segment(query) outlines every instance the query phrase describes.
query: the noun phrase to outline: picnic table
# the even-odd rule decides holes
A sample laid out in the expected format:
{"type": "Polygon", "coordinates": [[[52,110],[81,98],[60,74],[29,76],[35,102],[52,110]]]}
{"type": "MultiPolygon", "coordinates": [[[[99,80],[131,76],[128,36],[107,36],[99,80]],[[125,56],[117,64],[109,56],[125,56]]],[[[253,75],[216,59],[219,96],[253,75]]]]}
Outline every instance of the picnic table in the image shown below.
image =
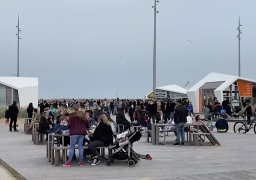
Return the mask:
{"type": "MultiPolygon", "coordinates": [[[[174,124],[154,124],[153,122],[152,126],[151,135],[151,142],[153,145],[157,145],[161,144],[159,142],[159,133],[161,132],[165,133],[163,134],[164,136],[164,146],[166,143],[165,144],[166,137],[166,131],[167,133],[170,132],[174,132],[172,131],[166,130],[165,127],[170,126],[174,127],[176,125],[174,124]],[[164,127],[163,130],[160,131],[159,129],[160,127],[164,127]]],[[[192,134],[191,136],[190,126],[197,126],[197,129],[199,129],[199,127],[203,124],[198,123],[194,124],[190,123],[186,123],[185,126],[186,127],[188,127],[189,129],[187,133],[187,140],[189,143],[189,145],[193,145],[192,140],[192,134]]]]}
{"type": "MultiPolygon", "coordinates": [[[[52,165],[58,166],[59,160],[60,158],[63,163],[67,161],[67,150],[71,149],[70,148],[69,146],[64,146],[64,138],[70,136],[69,133],[56,134],[54,133],[49,133],[48,136],[48,141],[46,145],[46,158],[47,156],[49,163],[50,161],[52,165]],[[60,151],[62,155],[61,159],[60,157],[60,151]],[[62,142],[60,145],[60,138],[62,142]],[[53,140],[56,138],[58,140],[53,140]]],[[[107,159],[109,159],[109,157],[106,157],[105,154],[105,149],[108,148],[109,151],[108,156],[111,156],[112,154],[112,150],[107,147],[100,147],[97,149],[100,149],[100,155],[107,159]]],[[[88,149],[88,145],[86,145],[82,148],[84,149],[88,149]]],[[[93,132],[93,130],[90,130],[89,132],[93,132]]],[[[92,134],[90,133],[89,136],[92,136],[92,134]]],[[[75,149],[79,147],[77,146],[76,146],[75,149]]]]}

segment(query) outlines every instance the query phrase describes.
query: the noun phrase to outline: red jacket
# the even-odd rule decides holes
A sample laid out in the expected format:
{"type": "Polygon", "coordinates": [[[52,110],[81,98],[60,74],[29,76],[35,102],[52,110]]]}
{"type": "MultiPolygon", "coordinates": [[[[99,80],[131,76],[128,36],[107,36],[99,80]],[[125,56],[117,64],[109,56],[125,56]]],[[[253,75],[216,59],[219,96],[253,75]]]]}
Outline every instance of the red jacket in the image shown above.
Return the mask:
{"type": "Polygon", "coordinates": [[[88,134],[86,132],[88,126],[89,128],[89,122],[87,120],[83,119],[80,118],[73,113],[71,114],[70,114],[68,123],[69,131],[70,135],[84,135],[88,134]]]}

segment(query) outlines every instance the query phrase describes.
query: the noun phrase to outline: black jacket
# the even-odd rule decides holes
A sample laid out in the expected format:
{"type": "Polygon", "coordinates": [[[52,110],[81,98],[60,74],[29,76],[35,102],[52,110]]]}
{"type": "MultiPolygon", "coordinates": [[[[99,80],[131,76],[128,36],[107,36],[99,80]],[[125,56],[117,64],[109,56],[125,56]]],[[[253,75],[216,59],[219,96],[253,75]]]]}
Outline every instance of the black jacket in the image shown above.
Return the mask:
{"type": "Polygon", "coordinates": [[[148,104],[146,108],[146,109],[149,113],[151,115],[156,115],[157,113],[157,104],[155,103],[153,104],[148,104]]]}
{"type": "Polygon", "coordinates": [[[9,117],[12,118],[17,118],[19,111],[18,107],[16,106],[18,105],[12,104],[13,105],[9,106],[9,117]]]}
{"type": "Polygon", "coordinates": [[[252,110],[251,106],[247,106],[245,112],[244,110],[244,114],[246,114],[248,116],[252,116],[252,110]]]}
{"type": "Polygon", "coordinates": [[[175,124],[182,123],[182,122],[185,123],[187,122],[188,111],[184,106],[180,105],[176,107],[174,114],[174,120],[175,124]]]}
{"type": "Polygon", "coordinates": [[[133,113],[135,112],[135,108],[131,108],[130,106],[129,111],[129,116],[132,117],[133,117],[133,113]]]}
{"type": "Polygon", "coordinates": [[[106,146],[107,146],[113,143],[113,132],[110,125],[108,125],[102,122],[100,122],[98,126],[96,128],[93,134],[93,140],[96,141],[94,140],[102,141],[105,145],[106,146]]]}
{"type": "Polygon", "coordinates": [[[32,118],[33,113],[34,109],[31,105],[30,107],[27,108],[27,114],[28,118],[32,118]]]}
{"type": "Polygon", "coordinates": [[[46,130],[50,130],[49,124],[50,126],[51,122],[43,116],[40,118],[39,127],[39,128],[38,132],[41,133],[46,134],[46,130]]]}
{"type": "Polygon", "coordinates": [[[219,119],[219,121],[218,119],[215,125],[215,126],[217,129],[217,130],[221,129],[219,130],[224,130],[228,131],[229,127],[228,122],[224,119],[219,119]]]}
{"type": "Polygon", "coordinates": [[[124,112],[120,111],[119,111],[116,116],[116,122],[117,124],[130,125],[130,123],[125,117],[124,112]]]}
{"type": "Polygon", "coordinates": [[[41,116],[44,111],[44,104],[42,103],[41,102],[39,106],[40,108],[40,115],[41,113],[41,116]]]}

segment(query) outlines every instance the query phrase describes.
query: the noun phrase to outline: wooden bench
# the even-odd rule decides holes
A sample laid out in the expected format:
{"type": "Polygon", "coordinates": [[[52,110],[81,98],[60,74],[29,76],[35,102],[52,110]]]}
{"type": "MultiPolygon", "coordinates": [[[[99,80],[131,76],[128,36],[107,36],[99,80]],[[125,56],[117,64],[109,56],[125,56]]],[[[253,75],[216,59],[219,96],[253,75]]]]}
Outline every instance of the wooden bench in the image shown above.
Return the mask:
{"type": "Polygon", "coordinates": [[[41,144],[46,144],[46,137],[45,139],[46,134],[42,134],[38,132],[34,132],[33,136],[34,134],[34,144],[38,145],[41,144]]]}
{"type": "MultiPolygon", "coordinates": [[[[64,164],[67,160],[67,150],[68,150],[71,148],[67,146],[64,147],[52,147],[53,151],[54,151],[52,155],[51,156],[51,164],[57,166],[59,165],[60,157],[60,151],[64,152],[62,154],[62,160],[64,164]]],[[[105,157],[105,149],[108,148],[109,152],[108,156],[110,157],[112,154],[112,150],[107,147],[100,147],[96,148],[101,150],[101,153],[100,154],[105,157]]],[[[88,146],[84,146],[83,149],[88,149],[88,146]]],[[[78,149],[78,146],[75,146],[75,149],[78,149]]]]}
{"type": "Polygon", "coordinates": [[[34,123],[32,129],[32,140],[34,144],[36,143],[35,138],[36,134],[39,124],[40,123],[34,123]]]}
{"type": "Polygon", "coordinates": [[[25,121],[24,126],[24,130],[25,134],[29,134],[29,127],[31,123],[32,119],[33,118],[26,118],[25,121]],[[30,121],[30,122],[29,123],[29,121],[30,121]]]}
{"type": "Polygon", "coordinates": [[[205,133],[200,132],[196,133],[191,133],[193,140],[192,141],[192,145],[195,146],[197,145],[198,147],[201,143],[201,145],[205,146],[205,138],[207,135],[211,135],[211,133],[205,133]]]}

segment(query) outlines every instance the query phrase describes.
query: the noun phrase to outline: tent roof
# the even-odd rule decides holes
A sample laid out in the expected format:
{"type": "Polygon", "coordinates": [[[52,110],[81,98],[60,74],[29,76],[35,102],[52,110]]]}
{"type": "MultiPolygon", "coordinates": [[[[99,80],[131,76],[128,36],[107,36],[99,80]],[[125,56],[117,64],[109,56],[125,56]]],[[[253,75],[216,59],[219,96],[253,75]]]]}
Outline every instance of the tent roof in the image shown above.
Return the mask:
{"type": "Polygon", "coordinates": [[[26,88],[24,87],[38,86],[38,78],[26,77],[0,77],[0,84],[2,84],[6,86],[8,86],[15,89],[26,88]]]}
{"type": "Polygon", "coordinates": [[[186,89],[174,84],[170,84],[172,85],[169,85],[158,87],[155,89],[161,90],[173,92],[182,94],[186,94],[187,89],[186,91],[186,89]]]}
{"type": "Polygon", "coordinates": [[[212,72],[213,73],[210,73],[197,83],[188,90],[188,92],[191,91],[195,91],[202,87],[205,83],[210,82],[222,82],[216,90],[223,90],[223,91],[234,82],[239,79],[242,80],[256,83],[256,81],[254,80],[241,77],[237,76],[224,74],[212,72]]]}

